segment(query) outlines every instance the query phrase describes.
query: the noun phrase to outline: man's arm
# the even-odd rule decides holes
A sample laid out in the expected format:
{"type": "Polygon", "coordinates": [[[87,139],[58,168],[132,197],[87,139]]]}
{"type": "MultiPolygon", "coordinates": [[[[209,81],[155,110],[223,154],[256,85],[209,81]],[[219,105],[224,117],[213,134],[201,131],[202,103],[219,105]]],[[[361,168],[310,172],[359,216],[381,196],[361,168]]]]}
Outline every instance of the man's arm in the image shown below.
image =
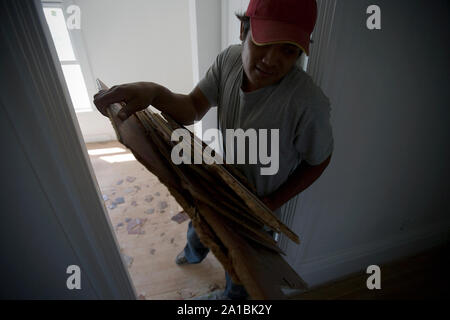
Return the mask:
{"type": "Polygon", "coordinates": [[[173,93],[170,90],[162,86],[158,86],[159,88],[158,95],[152,105],[156,108],[166,113],[183,125],[190,125],[197,121],[201,120],[210,108],[211,107],[207,99],[197,85],[189,95],[173,93]],[[186,110],[190,110],[190,113],[186,110]]]}
{"type": "Polygon", "coordinates": [[[312,166],[303,161],[301,163],[293,173],[283,185],[274,192],[267,196],[262,199],[265,204],[272,210],[276,210],[289,200],[296,195],[300,193],[311,185],[315,181],[319,178],[329,163],[332,155],[330,155],[324,162],[318,165],[312,166]]]}
{"type": "Polygon", "coordinates": [[[106,91],[101,91],[94,96],[94,103],[99,111],[107,117],[106,109],[110,104],[118,102],[125,102],[126,105],[121,110],[118,115],[123,121],[137,111],[143,110],[150,105],[171,116],[175,120],[184,125],[189,125],[202,118],[210,108],[210,104],[198,86],[188,95],[174,93],[165,87],[155,83],[149,82],[137,82],[115,86],[106,91]]]}

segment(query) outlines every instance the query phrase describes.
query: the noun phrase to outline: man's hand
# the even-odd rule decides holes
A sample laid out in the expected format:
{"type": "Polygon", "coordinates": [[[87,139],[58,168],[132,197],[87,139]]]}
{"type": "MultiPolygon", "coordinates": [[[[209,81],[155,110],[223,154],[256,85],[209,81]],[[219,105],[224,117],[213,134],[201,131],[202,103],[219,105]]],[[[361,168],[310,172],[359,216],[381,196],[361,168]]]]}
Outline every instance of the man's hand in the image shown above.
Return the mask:
{"type": "Polygon", "coordinates": [[[207,99],[199,88],[195,87],[189,95],[173,93],[168,89],[158,84],[150,82],[138,82],[113,87],[106,91],[101,91],[94,96],[94,103],[99,111],[104,115],[107,116],[106,108],[111,104],[116,103],[121,103],[123,107],[118,116],[123,120],[127,119],[128,117],[137,112],[145,109],[150,105],[166,114],[170,115],[174,120],[183,125],[190,125],[204,116],[211,106],[207,99]]]}
{"type": "Polygon", "coordinates": [[[94,96],[94,103],[99,111],[104,115],[107,116],[106,108],[113,103],[119,103],[124,102],[123,107],[118,115],[123,121],[131,115],[138,111],[144,110],[153,103],[158,94],[158,86],[153,83],[147,82],[136,82],[138,83],[133,83],[114,86],[108,90],[102,90],[94,96]]]}

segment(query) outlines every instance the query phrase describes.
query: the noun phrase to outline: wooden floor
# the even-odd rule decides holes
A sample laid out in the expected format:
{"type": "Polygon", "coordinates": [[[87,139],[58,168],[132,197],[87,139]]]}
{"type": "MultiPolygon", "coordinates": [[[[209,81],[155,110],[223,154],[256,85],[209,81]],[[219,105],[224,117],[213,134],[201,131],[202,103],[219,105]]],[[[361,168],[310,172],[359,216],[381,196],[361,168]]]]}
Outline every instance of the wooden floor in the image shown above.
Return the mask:
{"type": "Polygon", "coordinates": [[[366,300],[427,299],[450,299],[450,269],[449,258],[450,248],[448,244],[436,247],[414,256],[380,266],[381,274],[381,290],[368,290],[366,284],[367,278],[371,275],[364,273],[358,273],[345,278],[319,287],[292,298],[300,300],[349,300],[362,299],[366,300]]]}
{"type": "Polygon", "coordinates": [[[223,288],[225,284],[225,271],[212,253],[203,262],[197,265],[177,266],[174,262],[176,256],[185,246],[188,220],[181,223],[176,222],[170,219],[182,210],[173,197],[169,195],[167,188],[158,181],[156,177],[145,169],[140,163],[135,160],[130,152],[117,142],[86,144],[93,168],[101,191],[104,196],[106,207],[122,253],[129,266],[128,270],[140,299],[187,299],[204,294],[216,288],[223,288]],[[114,207],[113,202],[122,197],[124,201],[114,207]],[[105,154],[110,148],[120,148],[124,150],[111,150],[112,154],[105,154]],[[135,222],[143,224],[129,230],[135,222]]]}

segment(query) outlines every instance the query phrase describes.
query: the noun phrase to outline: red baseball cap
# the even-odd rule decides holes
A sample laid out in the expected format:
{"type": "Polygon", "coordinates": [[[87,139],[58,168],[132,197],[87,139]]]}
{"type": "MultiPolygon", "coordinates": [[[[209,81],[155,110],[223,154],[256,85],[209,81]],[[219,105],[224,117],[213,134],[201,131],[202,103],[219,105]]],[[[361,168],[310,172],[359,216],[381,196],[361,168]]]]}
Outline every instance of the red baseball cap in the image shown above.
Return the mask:
{"type": "Polygon", "coordinates": [[[245,15],[250,17],[251,31],[254,43],[258,45],[263,45],[279,43],[290,43],[300,47],[309,57],[309,50],[310,36],[315,26],[317,15],[317,5],[316,0],[251,0],[245,15]]]}

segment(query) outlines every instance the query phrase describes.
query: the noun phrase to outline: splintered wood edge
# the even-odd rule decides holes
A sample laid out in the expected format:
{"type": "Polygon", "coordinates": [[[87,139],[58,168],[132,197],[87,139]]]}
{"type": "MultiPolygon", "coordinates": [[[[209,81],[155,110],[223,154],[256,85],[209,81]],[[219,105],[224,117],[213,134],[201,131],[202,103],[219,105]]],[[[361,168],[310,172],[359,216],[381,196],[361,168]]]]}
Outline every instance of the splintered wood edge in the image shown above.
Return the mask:
{"type": "MultiPolygon", "coordinates": [[[[226,163],[225,159],[221,155],[216,153],[215,157],[222,163],[226,170],[228,170],[248,189],[252,192],[256,194],[256,191],[252,185],[248,181],[246,177],[238,170],[232,166],[226,163]]],[[[201,150],[207,149],[212,151],[213,149],[202,140],[189,130],[189,132],[195,144],[199,145],[201,150]]],[[[176,128],[184,128],[179,124],[166,113],[160,113],[166,120],[169,125],[176,128]]],[[[215,158],[210,156],[208,154],[208,158],[215,158]]],[[[208,153],[211,154],[211,152],[208,153]]]]}
{"type": "Polygon", "coordinates": [[[235,191],[246,203],[252,211],[258,215],[261,214],[261,218],[266,222],[269,227],[271,227],[277,231],[285,233],[290,239],[298,244],[300,243],[299,237],[292,231],[273,214],[271,210],[266,207],[255,195],[251,193],[238,181],[226,170],[221,170],[221,166],[212,164],[218,168],[219,168],[218,172],[229,184],[235,191]]]}
{"type": "MultiPolygon", "coordinates": [[[[270,237],[265,235],[264,231],[254,228],[241,219],[245,218],[248,219],[253,219],[253,216],[247,217],[247,215],[242,213],[236,215],[226,209],[223,209],[207,197],[203,197],[201,191],[197,192],[195,183],[190,193],[196,197],[198,201],[204,202],[230,219],[247,230],[248,231],[238,230],[247,237],[271,250],[284,254],[284,252],[276,246],[276,242],[270,237]]],[[[148,133],[156,145],[159,146],[161,152],[168,161],[170,165],[182,180],[189,179],[185,174],[191,174],[183,171],[186,170],[170,162],[170,157],[164,147],[165,142],[163,137],[162,137],[147,123],[142,124],[148,128],[148,133]]],[[[138,115],[138,119],[143,119],[146,117],[142,114],[138,115]]],[[[206,188],[200,184],[197,187],[206,188]]],[[[190,170],[193,167],[189,167],[190,170]]],[[[189,181],[185,182],[189,184],[189,181]]]]}
{"type": "MultiPolygon", "coordinates": [[[[298,244],[300,243],[299,237],[276,217],[270,209],[245,186],[226,169],[222,166],[213,164],[214,167],[217,168],[216,172],[220,175],[245,202],[250,209],[258,216],[270,227],[277,231],[285,233],[290,239],[298,244]]],[[[145,126],[144,122],[146,122],[140,113],[146,115],[150,120],[154,120],[153,124],[155,124],[162,133],[170,138],[172,129],[167,122],[171,122],[181,128],[176,121],[166,114],[163,115],[167,120],[148,109],[141,112],[135,113],[141,125],[145,126]]],[[[114,120],[121,108],[119,102],[111,105],[107,108],[107,112],[118,139],[122,144],[123,140],[118,129],[117,124],[114,120]]],[[[97,79],[97,85],[99,90],[108,90],[108,88],[101,80],[97,79]]],[[[193,134],[194,141],[203,145],[203,142],[194,135],[193,134]]]]}
{"type": "Polygon", "coordinates": [[[108,117],[111,123],[116,134],[116,136],[119,142],[123,144],[123,140],[120,134],[117,122],[116,123],[115,119],[117,116],[119,110],[120,112],[120,105],[116,104],[113,104],[109,106],[106,111],[107,111],[108,117]]]}
{"type": "MultiPolygon", "coordinates": [[[[247,204],[253,211],[258,210],[256,211],[263,210],[264,213],[268,214],[267,218],[271,220],[276,222],[275,226],[269,223],[267,224],[276,230],[280,232],[280,226],[283,233],[285,228],[290,229],[282,223],[263,202],[262,202],[251,192],[225,168],[223,166],[213,163],[213,165],[216,169],[216,170],[222,177],[226,179],[227,184],[231,182],[234,187],[235,192],[239,189],[239,195],[247,204]],[[245,196],[248,195],[253,202],[249,201],[245,196]]],[[[167,122],[159,115],[150,111],[148,112],[153,115],[154,115],[163,126],[170,132],[171,128],[168,128],[167,122]]],[[[163,116],[166,117],[173,123],[177,124],[176,121],[166,114],[163,116]]],[[[194,140],[200,141],[199,140],[194,134],[194,140]]],[[[294,240],[297,237],[294,232],[294,237],[293,241],[298,242],[294,240]]],[[[269,221],[263,221],[266,223],[269,221]]]]}
{"type": "MultiPolygon", "coordinates": [[[[283,232],[293,241],[298,244],[300,243],[299,237],[288,227],[280,220],[273,213],[264,203],[249,190],[224,167],[213,162],[212,167],[216,168],[216,172],[220,175],[245,202],[249,208],[253,211],[255,215],[261,219],[270,227],[278,232],[283,232]]],[[[169,115],[165,114],[164,115],[169,121],[167,121],[160,115],[147,109],[145,111],[147,115],[159,125],[160,129],[159,131],[166,135],[166,137],[170,137],[173,130],[169,125],[169,122],[175,123],[180,128],[176,121],[172,119],[169,115]]],[[[194,136],[194,142],[195,140],[195,134],[194,136]]]]}

